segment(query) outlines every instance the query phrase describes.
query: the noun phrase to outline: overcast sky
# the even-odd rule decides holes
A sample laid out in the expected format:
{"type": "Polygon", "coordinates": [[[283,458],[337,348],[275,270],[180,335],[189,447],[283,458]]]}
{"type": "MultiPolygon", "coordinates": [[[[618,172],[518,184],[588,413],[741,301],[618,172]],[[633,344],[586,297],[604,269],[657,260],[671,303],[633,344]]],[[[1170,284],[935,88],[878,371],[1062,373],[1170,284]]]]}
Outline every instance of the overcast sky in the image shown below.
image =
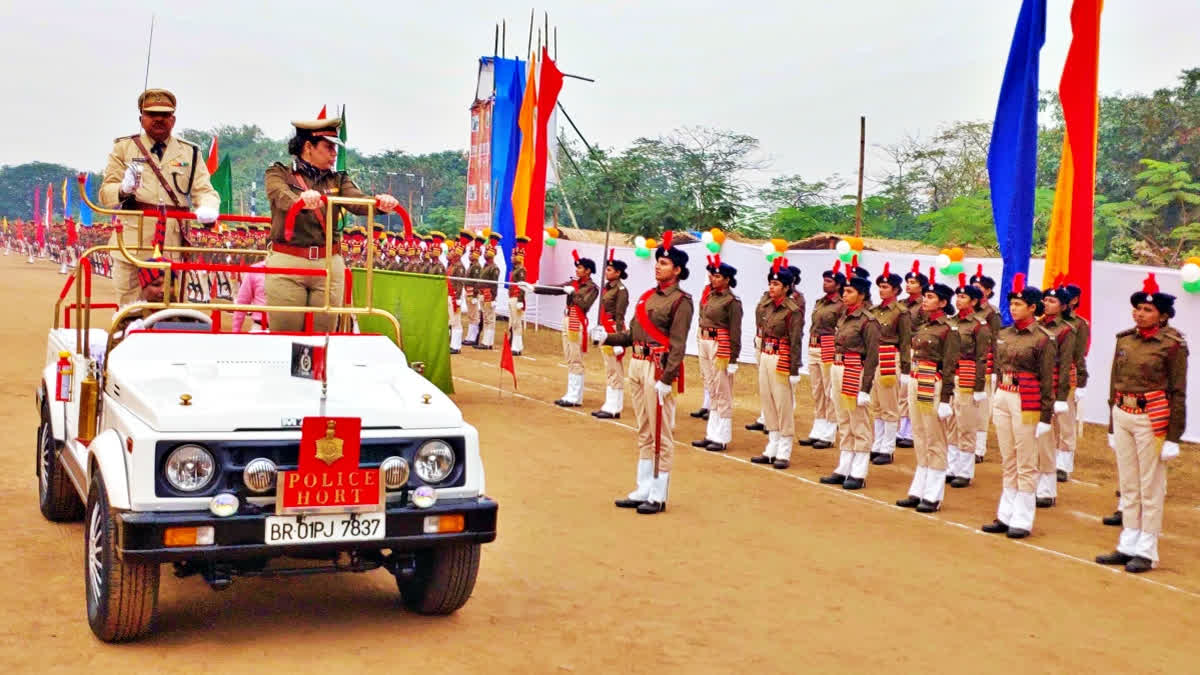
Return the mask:
{"type": "MultiPolygon", "coordinates": [[[[290,134],[289,119],[313,118],[323,103],[348,106],[349,143],[367,154],[395,148],[414,153],[466,148],[478,56],[492,54],[494,23],[508,19],[508,55],[526,46],[530,5],[510,2],[443,1],[203,2],[53,0],[38,2],[0,2],[0,43],[5,46],[2,165],[40,160],[99,170],[115,136],[137,132],[136,97],[142,89],[150,14],[157,15],[149,84],[173,90],[179,98],[178,128],[206,128],[221,124],[258,124],[273,138],[290,134]]],[[[908,133],[930,135],[946,122],[992,118],[1020,0],[739,0],[646,0],[627,2],[572,0],[538,8],[537,26],[545,9],[558,33],[558,64],[563,71],[596,78],[593,84],[568,79],[560,99],[592,143],[621,148],[639,136],[658,136],[682,125],[706,125],[759,137],[770,167],[755,183],[777,174],[798,173],[810,180],[856,172],[859,114],[868,116],[868,144],[893,143],[908,133]]],[[[1173,85],[1181,69],[1200,66],[1200,0],[1108,0],[1102,20],[1100,87],[1103,93],[1143,91],[1173,85]]],[[[1050,0],[1040,87],[1056,90],[1070,39],[1069,0],[1050,0]]],[[[868,176],[884,170],[877,155],[868,159],[868,176]]]]}

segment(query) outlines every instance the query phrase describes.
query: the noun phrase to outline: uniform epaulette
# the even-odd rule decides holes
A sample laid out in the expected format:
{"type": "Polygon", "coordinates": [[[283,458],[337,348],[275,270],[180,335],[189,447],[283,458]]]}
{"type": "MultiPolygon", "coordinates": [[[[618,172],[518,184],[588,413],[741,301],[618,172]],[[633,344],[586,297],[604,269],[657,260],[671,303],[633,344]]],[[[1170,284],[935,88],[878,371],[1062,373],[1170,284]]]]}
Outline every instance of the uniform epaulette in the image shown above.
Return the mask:
{"type": "Polygon", "coordinates": [[[1050,341],[1057,341],[1053,333],[1043,325],[1040,322],[1035,324],[1038,329],[1050,339],[1050,341]]]}
{"type": "Polygon", "coordinates": [[[113,142],[114,144],[124,140],[131,140],[137,137],[138,133],[133,135],[123,136],[115,138],[113,142]]]}
{"type": "Polygon", "coordinates": [[[988,317],[985,315],[976,314],[974,317],[979,324],[984,325],[988,324],[988,317]]]}
{"type": "Polygon", "coordinates": [[[1118,333],[1115,336],[1119,338],[1122,337],[1130,336],[1135,334],[1137,330],[1136,328],[1132,328],[1125,330],[1118,333]]]}
{"type": "Polygon", "coordinates": [[[198,145],[189,141],[176,137],[176,140],[185,145],[190,146],[194,148],[199,149],[198,145]]]}
{"type": "Polygon", "coordinates": [[[799,305],[796,303],[789,297],[784,299],[784,304],[788,309],[789,311],[798,312],[799,310],[799,305]]]}
{"type": "Polygon", "coordinates": [[[1166,327],[1163,331],[1164,336],[1177,342],[1186,347],[1186,339],[1182,333],[1170,327],[1166,327]]]}

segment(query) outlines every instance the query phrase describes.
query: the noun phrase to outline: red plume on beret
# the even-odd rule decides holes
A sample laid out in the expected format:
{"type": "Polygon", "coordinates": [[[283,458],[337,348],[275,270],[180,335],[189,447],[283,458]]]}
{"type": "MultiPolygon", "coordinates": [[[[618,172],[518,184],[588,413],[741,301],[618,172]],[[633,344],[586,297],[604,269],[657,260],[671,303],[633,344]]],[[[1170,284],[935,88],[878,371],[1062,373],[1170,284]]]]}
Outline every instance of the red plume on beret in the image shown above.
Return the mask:
{"type": "Polygon", "coordinates": [[[1146,278],[1143,283],[1143,292],[1149,294],[1154,294],[1159,292],[1159,287],[1156,281],[1155,273],[1148,273],[1146,278]]]}
{"type": "Polygon", "coordinates": [[[615,258],[615,249],[610,247],[609,252],[609,262],[612,262],[615,258]]]}
{"type": "Polygon", "coordinates": [[[890,262],[885,262],[882,274],[881,276],[886,277],[890,276],[890,262]]]}
{"type": "Polygon", "coordinates": [[[841,264],[840,260],[836,261],[832,269],[833,273],[836,274],[839,272],[841,264]]]}
{"type": "Polygon", "coordinates": [[[958,274],[959,279],[959,283],[960,287],[966,287],[967,283],[967,278],[965,272],[958,274]]]}
{"type": "Polygon", "coordinates": [[[929,275],[929,283],[931,287],[935,282],[935,268],[931,265],[929,275]]]}
{"type": "Polygon", "coordinates": [[[920,260],[914,260],[912,266],[912,270],[911,268],[912,273],[919,274],[920,272],[920,260]]]}
{"type": "Polygon", "coordinates": [[[778,273],[780,270],[784,261],[783,256],[779,256],[774,259],[772,268],[773,272],[778,273]]]}
{"type": "Polygon", "coordinates": [[[669,251],[672,245],[673,237],[673,231],[668,230],[663,233],[662,238],[662,242],[661,244],[664,251],[669,251]]]}
{"type": "Polygon", "coordinates": [[[580,257],[577,250],[573,248],[572,253],[572,255],[575,262],[578,263],[580,259],[580,257]]]}
{"type": "Polygon", "coordinates": [[[857,268],[858,264],[858,256],[854,255],[852,258],[851,264],[849,269],[857,268]]]}
{"type": "Polygon", "coordinates": [[[1025,287],[1025,283],[1026,277],[1024,273],[1015,273],[1013,281],[1013,293],[1020,293],[1025,287]]]}
{"type": "Polygon", "coordinates": [[[722,263],[721,262],[721,261],[719,253],[713,257],[713,265],[719,268],[722,263]]]}
{"type": "Polygon", "coordinates": [[[714,265],[713,258],[710,254],[706,258],[707,263],[710,267],[714,265]]]}
{"type": "Polygon", "coordinates": [[[983,275],[983,267],[982,263],[977,264],[977,269],[976,276],[978,277],[982,277],[983,275]]]}

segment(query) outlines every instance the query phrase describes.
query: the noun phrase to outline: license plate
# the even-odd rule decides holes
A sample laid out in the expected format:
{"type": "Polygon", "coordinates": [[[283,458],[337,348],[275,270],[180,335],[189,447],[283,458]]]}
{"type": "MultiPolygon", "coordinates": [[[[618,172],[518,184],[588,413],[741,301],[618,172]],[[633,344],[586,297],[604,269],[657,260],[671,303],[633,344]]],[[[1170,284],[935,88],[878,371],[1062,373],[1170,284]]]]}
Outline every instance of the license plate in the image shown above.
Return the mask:
{"type": "Polygon", "coordinates": [[[347,541],[364,541],[384,538],[386,528],[384,512],[355,514],[329,514],[298,516],[268,516],[265,523],[264,543],[269,544],[294,544],[321,543],[347,541]]]}

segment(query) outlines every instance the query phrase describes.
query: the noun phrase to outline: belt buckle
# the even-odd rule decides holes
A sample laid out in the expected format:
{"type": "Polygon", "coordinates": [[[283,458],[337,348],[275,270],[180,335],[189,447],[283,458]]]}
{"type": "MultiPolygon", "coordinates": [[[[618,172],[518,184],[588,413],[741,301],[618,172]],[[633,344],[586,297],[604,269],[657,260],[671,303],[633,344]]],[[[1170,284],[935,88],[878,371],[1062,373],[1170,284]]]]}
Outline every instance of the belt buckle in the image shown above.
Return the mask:
{"type": "Polygon", "coordinates": [[[1128,408],[1139,408],[1138,401],[1138,397],[1134,395],[1122,395],[1121,400],[1121,406],[1128,408]]]}
{"type": "Polygon", "coordinates": [[[307,260],[315,260],[319,258],[318,246],[313,246],[309,246],[308,249],[307,260]]]}

